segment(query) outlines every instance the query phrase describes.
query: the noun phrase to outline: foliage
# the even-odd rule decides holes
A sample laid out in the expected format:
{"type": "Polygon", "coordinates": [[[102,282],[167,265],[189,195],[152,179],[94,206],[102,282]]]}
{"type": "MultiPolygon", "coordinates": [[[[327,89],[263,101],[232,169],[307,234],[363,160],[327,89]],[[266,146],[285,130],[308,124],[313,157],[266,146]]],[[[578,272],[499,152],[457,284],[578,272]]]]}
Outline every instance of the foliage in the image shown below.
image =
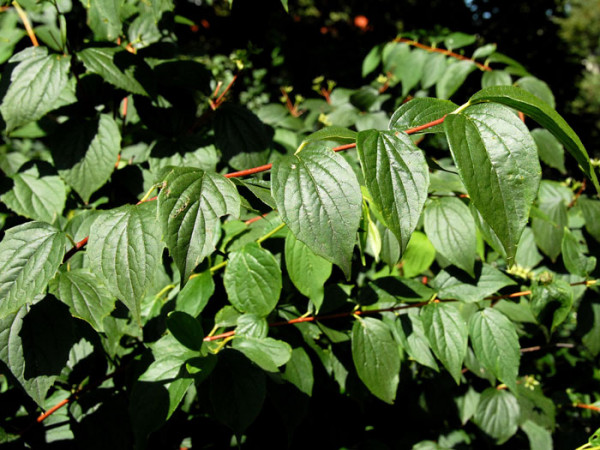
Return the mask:
{"type": "Polygon", "coordinates": [[[265,69],[247,48],[228,56],[198,52],[198,25],[168,1],[27,2],[3,8],[0,19],[3,72],[0,87],[2,193],[0,257],[0,442],[14,448],[56,445],[67,448],[305,447],[323,435],[323,448],[446,448],[487,447],[574,448],[597,427],[600,373],[595,363],[600,350],[600,305],[595,284],[600,215],[596,166],[580,139],[555,109],[549,86],[491,45],[465,33],[431,34],[418,41],[404,35],[374,47],[362,62],[363,86],[345,89],[324,78],[313,81],[318,97],[295,95],[292,87],[262,84],[265,69]],[[565,151],[582,170],[566,181],[565,151]],[[482,84],[478,92],[469,92],[466,80],[482,84]]]}

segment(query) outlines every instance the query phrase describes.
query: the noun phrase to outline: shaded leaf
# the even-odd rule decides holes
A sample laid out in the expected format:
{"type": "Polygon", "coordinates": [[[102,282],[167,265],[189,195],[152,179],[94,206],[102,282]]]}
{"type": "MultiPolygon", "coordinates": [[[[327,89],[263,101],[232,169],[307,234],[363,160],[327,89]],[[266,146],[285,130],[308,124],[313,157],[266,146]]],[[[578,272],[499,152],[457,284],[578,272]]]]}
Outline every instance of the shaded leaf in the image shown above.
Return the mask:
{"type": "Polygon", "coordinates": [[[517,430],[520,411],[518,402],[513,394],[505,390],[499,390],[492,388],[488,388],[481,394],[479,403],[473,419],[476,425],[500,444],[506,441],[515,434],[517,430]]]}

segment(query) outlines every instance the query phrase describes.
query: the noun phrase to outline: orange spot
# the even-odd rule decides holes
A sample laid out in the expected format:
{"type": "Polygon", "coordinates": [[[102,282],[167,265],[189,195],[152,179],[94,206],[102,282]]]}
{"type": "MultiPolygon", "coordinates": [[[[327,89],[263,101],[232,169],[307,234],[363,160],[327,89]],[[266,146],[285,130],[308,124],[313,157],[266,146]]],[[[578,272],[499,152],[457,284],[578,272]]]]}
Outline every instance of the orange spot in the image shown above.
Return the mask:
{"type": "Polygon", "coordinates": [[[369,21],[367,17],[363,15],[359,15],[354,18],[354,25],[358,28],[362,30],[366,30],[368,26],[369,21]]]}
{"type": "Polygon", "coordinates": [[[200,24],[201,24],[203,28],[208,29],[210,28],[210,24],[206,19],[202,19],[200,22],[200,24]]]}
{"type": "Polygon", "coordinates": [[[323,25],[320,29],[321,34],[327,34],[329,31],[328,27],[324,26],[323,25]]]}
{"type": "Polygon", "coordinates": [[[191,27],[190,25],[190,30],[195,33],[199,31],[199,27],[196,25],[192,25],[191,27]]]}
{"type": "Polygon", "coordinates": [[[293,17],[293,21],[296,22],[300,22],[301,18],[299,15],[294,15],[293,17]]]}
{"type": "Polygon", "coordinates": [[[422,284],[426,285],[428,282],[428,278],[427,276],[423,276],[421,282],[422,280],[422,284]]]}

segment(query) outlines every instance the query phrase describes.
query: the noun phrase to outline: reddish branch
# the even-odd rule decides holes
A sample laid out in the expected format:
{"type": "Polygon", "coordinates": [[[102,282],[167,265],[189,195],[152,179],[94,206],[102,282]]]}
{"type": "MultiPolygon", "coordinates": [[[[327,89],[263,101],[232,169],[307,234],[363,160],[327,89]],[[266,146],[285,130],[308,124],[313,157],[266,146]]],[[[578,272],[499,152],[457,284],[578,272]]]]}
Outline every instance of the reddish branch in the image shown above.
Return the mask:
{"type": "Polygon", "coordinates": [[[596,412],[600,412],[600,407],[593,405],[580,403],[576,403],[572,406],[579,408],[591,410],[596,412]]]}
{"type": "Polygon", "coordinates": [[[429,46],[420,43],[409,39],[403,38],[397,38],[393,41],[397,42],[401,42],[430,52],[435,52],[440,53],[453,58],[465,61],[469,61],[475,64],[480,70],[487,71],[491,71],[491,68],[472,59],[445,49],[442,49],[429,46]]]}

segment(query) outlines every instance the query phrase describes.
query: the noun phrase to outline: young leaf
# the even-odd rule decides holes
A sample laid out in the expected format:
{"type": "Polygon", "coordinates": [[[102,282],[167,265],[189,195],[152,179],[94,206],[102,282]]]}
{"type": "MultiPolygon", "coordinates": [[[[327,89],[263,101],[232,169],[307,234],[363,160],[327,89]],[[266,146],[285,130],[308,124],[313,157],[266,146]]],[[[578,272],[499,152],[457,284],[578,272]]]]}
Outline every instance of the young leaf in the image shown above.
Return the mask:
{"type": "Polygon", "coordinates": [[[507,440],[516,433],[520,415],[520,410],[519,405],[514,395],[510,392],[493,388],[487,388],[481,395],[477,409],[473,419],[474,423],[482,430],[501,444],[507,440]]]}
{"type": "Polygon", "coordinates": [[[474,267],[476,252],[476,233],[475,222],[467,206],[457,198],[444,197],[430,200],[425,209],[424,216],[424,226],[427,236],[437,251],[453,264],[474,276],[474,267]]]}
{"type": "Polygon", "coordinates": [[[347,277],[350,277],[351,260],[362,209],[362,196],[356,176],[348,162],[341,156],[327,148],[307,148],[295,155],[286,157],[274,163],[272,171],[272,192],[282,219],[298,239],[308,246],[312,251],[342,268],[347,277]]]}
{"type": "Polygon", "coordinates": [[[101,277],[109,291],[126,305],[138,322],[140,321],[141,301],[145,296],[149,287],[152,283],[161,260],[163,245],[160,240],[161,232],[160,226],[156,218],[156,205],[151,203],[144,203],[137,206],[128,205],[102,213],[96,220],[91,230],[87,250],[92,270],[101,277]]]}
{"type": "Polygon", "coordinates": [[[100,332],[104,331],[103,323],[103,319],[111,313],[115,305],[115,298],[107,289],[98,277],[92,272],[86,269],[73,269],[69,271],[59,272],[55,282],[51,284],[53,294],[64,303],[68,305],[72,315],[88,322],[95,329],[100,332]]]}
{"type": "Polygon", "coordinates": [[[238,317],[236,324],[235,335],[238,336],[246,336],[261,339],[266,338],[268,333],[268,323],[264,316],[260,316],[252,313],[247,313],[238,317]]]}
{"type": "Polygon", "coordinates": [[[182,280],[187,280],[194,269],[204,258],[213,252],[220,233],[220,217],[230,214],[237,217],[240,211],[240,200],[239,195],[233,183],[220,175],[192,168],[172,168],[164,178],[164,184],[158,197],[158,209],[166,244],[182,275],[182,280]]]}
{"type": "Polygon", "coordinates": [[[331,275],[332,267],[331,263],[323,258],[317,255],[307,246],[300,241],[296,239],[292,233],[288,233],[285,243],[285,261],[288,274],[295,287],[304,295],[308,297],[314,303],[318,310],[323,302],[324,288],[324,284],[331,275]]]}
{"type": "Polygon", "coordinates": [[[65,234],[52,226],[42,222],[29,222],[10,229],[6,231],[4,238],[0,243],[0,319],[17,311],[25,304],[33,301],[34,297],[44,291],[49,281],[56,273],[65,253],[66,239],[65,234]]]}
{"type": "Polygon", "coordinates": [[[551,90],[547,84],[541,80],[537,78],[531,76],[523,77],[516,81],[515,86],[519,87],[529,92],[537,97],[541,100],[549,105],[550,107],[555,108],[555,100],[551,90]]]}
{"type": "Polygon", "coordinates": [[[516,109],[531,117],[542,126],[547,129],[562,143],[581,166],[584,172],[593,183],[597,191],[600,191],[600,186],[587,152],[580,139],[562,117],[549,105],[534,95],[521,88],[510,86],[500,86],[483,89],[470,98],[470,103],[489,102],[501,103],[505,105],[516,109]]]}
{"type": "Polygon", "coordinates": [[[528,220],[531,206],[536,197],[541,175],[540,167],[535,144],[524,124],[507,108],[500,105],[487,104],[471,106],[464,114],[449,115],[444,123],[452,154],[462,180],[474,205],[499,238],[505,248],[509,262],[512,263],[520,236],[528,220]]]}
{"type": "Polygon", "coordinates": [[[510,74],[504,71],[500,70],[492,70],[484,73],[482,77],[482,88],[494,86],[512,85],[512,80],[510,74]]]}
{"type": "Polygon", "coordinates": [[[498,379],[507,385],[515,393],[520,357],[520,351],[519,340],[514,325],[506,316],[492,308],[487,308],[472,315],[469,321],[469,333],[474,352],[480,363],[498,379]]]}
{"type": "Polygon", "coordinates": [[[290,360],[292,353],[292,348],[288,343],[271,338],[256,338],[248,336],[235,337],[232,347],[239,351],[265,371],[270,372],[278,372],[278,367],[282,366],[290,360]]]}
{"type": "Polygon", "coordinates": [[[223,282],[228,295],[228,299],[237,310],[263,316],[268,315],[275,307],[279,299],[282,286],[282,273],[277,261],[271,252],[262,248],[257,243],[249,243],[240,250],[230,253],[230,258],[226,267],[223,282]]]}
{"type": "Polygon", "coordinates": [[[541,448],[552,449],[553,445],[552,435],[550,431],[530,420],[528,420],[521,424],[521,429],[525,432],[528,438],[530,445],[530,449],[543,449],[541,448]]]}
{"type": "Polygon", "coordinates": [[[380,399],[392,405],[396,396],[396,392],[399,381],[400,357],[398,346],[394,340],[388,326],[381,321],[370,317],[357,319],[353,326],[351,344],[353,360],[359,377],[371,392],[380,399]]]}
{"type": "Polygon", "coordinates": [[[63,125],[58,136],[51,144],[52,152],[55,165],[61,176],[81,197],[84,202],[88,202],[92,194],[105,184],[114,170],[121,147],[121,137],[119,128],[111,115],[103,114],[97,119],[83,122],[79,120],[70,121],[63,125]]]}
{"type": "Polygon", "coordinates": [[[429,183],[429,171],[422,151],[413,144],[409,137],[404,134],[395,135],[391,132],[380,132],[372,130],[359,133],[357,141],[357,149],[364,175],[365,181],[373,202],[381,214],[386,226],[393,232],[401,245],[401,251],[404,251],[421,215],[427,195],[427,191],[429,183]]]}
{"type": "Polygon", "coordinates": [[[362,66],[362,77],[364,78],[372,72],[378,67],[381,62],[381,58],[382,46],[379,45],[372,48],[363,61],[362,66]]]}
{"type": "Polygon", "coordinates": [[[466,323],[458,311],[454,306],[447,303],[432,303],[422,308],[421,313],[421,317],[426,334],[431,348],[436,356],[451,374],[457,384],[460,382],[462,365],[467,352],[468,335],[466,323]]]}
{"type": "Polygon", "coordinates": [[[70,56],[62,55],[53,55],[47,56],[47,48],[38,47],[26,54],[27,58],[19,59],[19,63],[12,71],[10,75],[10,84],[0,106],[0,112],[6,124],[6,131],[9,131],[41,118],[48,112],[55,108],[60,96],[68,81],[68,74],[70,67],[70,56]]]}
{"type": "MultiPolygon", "coordinates": [[[[389,130],[400,131],[404,131],[408,129],[418,127],[439,119],[459,108],[456,104],[448,100],[432,98],[415,98],[403,104],[395,111],[390,120],[389,125],[389,130]]],[[[443,125],[439,124],[427,129],[423,130],[422,133],[430,133],[443,132],[443,125]]]]}

